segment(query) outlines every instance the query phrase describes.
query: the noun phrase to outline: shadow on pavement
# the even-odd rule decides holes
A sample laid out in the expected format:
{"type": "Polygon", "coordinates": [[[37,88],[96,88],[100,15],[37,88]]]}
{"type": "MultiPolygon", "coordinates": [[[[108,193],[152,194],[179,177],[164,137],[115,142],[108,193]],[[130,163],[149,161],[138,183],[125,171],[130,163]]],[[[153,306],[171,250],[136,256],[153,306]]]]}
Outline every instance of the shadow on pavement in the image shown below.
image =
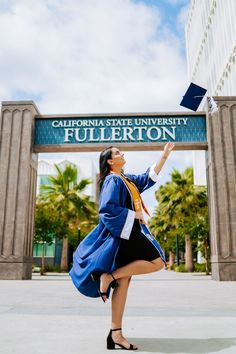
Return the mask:
{"type": "MultiPolygon", "coordinates": [[[[212,338],[202,339],[168,338],[128,338],[129,342],[134,344],[138,346],[139,350],[144,352],[163,353],[178,353],[185,354],[183,353],[194,354],[203,354],[215,352],[235,346],[236,346],[236,338],[212,338]]],[[[236,353],[236,347],[235,350],[236,353]]]]}

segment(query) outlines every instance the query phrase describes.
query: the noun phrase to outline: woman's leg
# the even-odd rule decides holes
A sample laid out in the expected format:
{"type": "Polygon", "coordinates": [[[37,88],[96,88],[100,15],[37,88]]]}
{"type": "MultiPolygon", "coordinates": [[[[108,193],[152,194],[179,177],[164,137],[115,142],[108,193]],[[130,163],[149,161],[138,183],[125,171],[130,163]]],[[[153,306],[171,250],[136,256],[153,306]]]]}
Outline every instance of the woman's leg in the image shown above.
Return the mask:
{"type": "MultiPolygon", "coordinates": [[[[131,277],[133,275],[145,274],[161,270],[164,266],[164,262],[163,261],[160,257],[152,261],[151,261],[140,260],[134,261],[124,266],[117,269],[112,273],[114,277],[114,278],[119,279],[127,277],[131,277]]],[[[106,292],[109,285],[112,280],[112,279],[111,275],[107,273],[103,273],[101,276],[100,290],[103,292],[106,292]]]]}
{"type": "MultiPolygon", "coordinates": [[[[150,262],[143,260],[138,260],[130,263],[125,266],[119,268],[112,273],[115,278],[118,279],[118,285],[113,292],[112,297],[112,318],[111,329],[122,328],[122,319],[124,311],[127,295],[129,283],[132,275],[144,274],[154,272],[159,270],[163,268],[164,263],[160,257],[150,262]]],[[[122,345],[128,349],[130,345],[126,339],[123,336],[121,331],[112,331],[112,337],[113,341],[122,345]]],[[[100,290],[106,292],[109,285],[113,278],[107,273],[103,273],[101,276],[100,290]]]]}
{"type": "Polygon", "coordinates": [[[134,261],[124,266],[119,268],[112,273],[115,278],[117,279],[125,277],[134,275],[145,274],[161,270],[164,266],[164,262],[163,261],[160,257],[152,261],[139,260],[135,261],[134,261]]]}
{"type": "MultiPolygon", "coordinates": [[[[122,328],[122,321],[125,305],[126,302],[128,289],[131,277],[124,277],[119,279],[117,287],[114,290],[112,296],[112,304],[111,302],[112,310],[112,318],[111,329],[117,329],[122,328]]],[[[130,343],[123,337],[121,329],[117,331],[113,331],[112,334],[112,338],[114,342],[123,345],[124,347],[128,349],[130,347],[130,343]]]]}
{"type": "Polygon", "coordinates": [[[119,279],[117,287],[114,290],[112,296],[112,318],[111,329],[123,328],[122,327],[122,319],[124,311],[127,296],[128,288],[130,281],[131,277],[125,277],[120,279],[119,279]]]}

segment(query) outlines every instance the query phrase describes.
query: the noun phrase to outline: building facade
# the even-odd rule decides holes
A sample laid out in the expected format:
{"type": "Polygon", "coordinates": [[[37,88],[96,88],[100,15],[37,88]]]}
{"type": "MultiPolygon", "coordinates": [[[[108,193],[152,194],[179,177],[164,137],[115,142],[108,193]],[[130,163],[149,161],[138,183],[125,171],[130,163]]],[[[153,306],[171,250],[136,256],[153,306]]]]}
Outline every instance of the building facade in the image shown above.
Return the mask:
{"type": "MultiPolygon", "coordinates": [[[[232,96],[236,94],[236,0],[191,0],[189,8],[187,23],[185,29],[187,56],[188,71],[189,81],[190,81],[207,89],[207,96],[232,96]]],[[[206,101],[206,97],[199,108],[202,109],[206,101]]]]}
{"type": "MultiPolygon", "coordinates": [[[[204,109],[204,105],[206,105],[206,96],[232,96],[236,94],[236,0],[191,0],[190,3],[187,22],[185,30],[188,71],[189,81],[201,86],[207,89],[207,94],[200,106],[200,110],[204,109]]],[[[206,185],[206,152],[202,151],[193,151],[194,185],[206,185]]],[[[203,263],[204,259],[199,252],[198,257],[198,262],[203,263]]]]}
{"type": "MultiPolygon", "coordinates": [[[[188,17],[185,29],[188,76],[190,81],[207,89],[207,93],[198,110],[204,110],[207,96],[232,96],[236,95],[236,0],[191,0],[189,6],[188,17]]],[[[205,153],[201,151],[193,151],[194,181],[195,185],[206,185],[206,168],[205,153]]]]}

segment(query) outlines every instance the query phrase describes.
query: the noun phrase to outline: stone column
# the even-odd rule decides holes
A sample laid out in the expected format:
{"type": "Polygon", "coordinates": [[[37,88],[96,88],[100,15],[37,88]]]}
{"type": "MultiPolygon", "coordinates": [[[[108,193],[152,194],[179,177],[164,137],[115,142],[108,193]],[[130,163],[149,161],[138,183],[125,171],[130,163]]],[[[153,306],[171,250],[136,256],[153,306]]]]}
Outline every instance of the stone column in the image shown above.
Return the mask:
{"type": "Polygon", "coordinates": [[[33,153],[34,116],[39,113],[36,107],[32,101],[19,101],[15,102],[3,102],[0,120],[0,279],[31,279],[32,269],[32,255],[34,224],[35,201],[37,174],[37,155],[33,153]]]}
{"type": "Polygon", "coordinates": [[[209,100],[208,105],[207,124],[209,149],[208,154],[208,178],[209,200],[210,226],[211,257],[212,267],[212,278],[216,280],[236,280],[236,97],[214,97],[217,107],[212,107],[209,100]]]}

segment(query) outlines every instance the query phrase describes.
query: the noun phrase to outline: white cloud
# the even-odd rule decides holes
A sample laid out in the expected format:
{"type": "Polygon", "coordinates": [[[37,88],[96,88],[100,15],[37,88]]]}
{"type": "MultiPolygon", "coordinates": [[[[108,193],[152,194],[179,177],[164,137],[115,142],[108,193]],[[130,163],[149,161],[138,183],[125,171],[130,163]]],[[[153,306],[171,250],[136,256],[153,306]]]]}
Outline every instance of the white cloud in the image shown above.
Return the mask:
{"type": "Polygon", "coordinates": [[[184,5],[188,2],[190,1],[188,0],[166,0],[166,2],[174,6],[180,5],[184,5]]]}
{"type": "Polygon", "coordinates": [[[156,111],[181,110],[179,103],[186,86],[185,60],[181,52],[180,42],[174,33],[167,29],[162,21],[158,8],[126,0],[93,0],[87,1],[69,0],[65,2],[57,0],[13,0],[11,1],[2,1],[0,5],[0,33],[5,34],[0,37],[0,46],[2,54],[0,58],[0,73],[1,77],[0,92],[5,100],[24,98],[30,99],[34,96],[39,109],[42,113],[63,113],[145,111],[156,111]]]}
{"type": "Polygon", "coordinates": [[[177,24],[180,29],[184,29],[186,25],[188,16],[189,8],[189,3],[188,3],[183,6],[182,7],[177,17],[177,24]]]}
{"type": "MultiPolygon", "coordinates": [[[[34,99],[40,111],[45,114],[58,113],[142,112],[184,110],[178,105],[187,86],[186,67],[181,38],[176,37],[175,30],[164,23],[157,6],[150,6],[130,0],[69,0],[65,1],[53,0],[1,0],[0,5],[0,95],[2,100],[21,99],[34,99]]],[[[127,172],[140,173],[160,156],[160,152],[127,153],[127,172]],[[137,165],[135,154],[139,156],[137,165]]],[[[169,160],[164,172],[168,175],[169,168],[176,165],[176,161],[181,162],[180,169],[189,163],[191,154],[176,152],[169,160]]],[[[151,207],[155,204],[153,188],[145,197],[151,207]]],[[[98,153],[92,153],[96,158],[96,167],[98,160],[98,153]]],[[[49,154],[40,156],[44,158],[49,154]]]]}

